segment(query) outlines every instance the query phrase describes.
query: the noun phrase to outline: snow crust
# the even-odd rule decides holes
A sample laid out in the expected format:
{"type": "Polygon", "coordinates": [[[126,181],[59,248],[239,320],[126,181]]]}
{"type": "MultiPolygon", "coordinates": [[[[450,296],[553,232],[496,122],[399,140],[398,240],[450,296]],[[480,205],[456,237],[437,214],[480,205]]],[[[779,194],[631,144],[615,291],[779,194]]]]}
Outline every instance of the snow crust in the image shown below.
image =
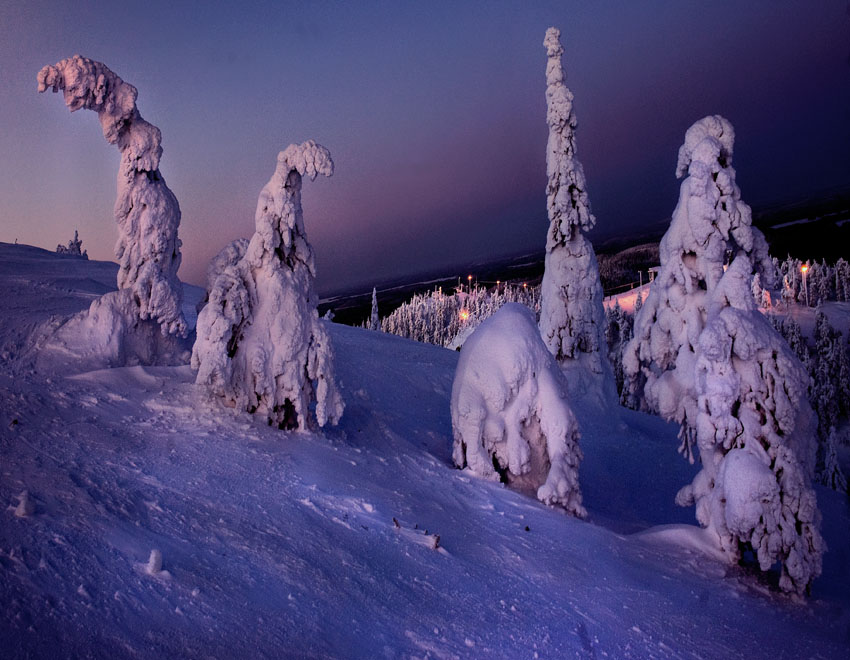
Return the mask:
{"type": "Polygon", "coordinates": [[[578,470],[582,455],[578,444],[579,434],[578,425],[567,400],[567,383],[557,363],[542,342],[532,311],[516,303],[507,303],[478,327],[463,345],[454,380],[451,399],[454,464],[487,479],[497,481],[502,471],[509,485],[532,490],[542,502],[559,505],[580,518],[586,515],[578,482],[578,470]]]}
{"type": "Polygon", "coordinates": [[[819,531],[820,517],[811,485],[816,448],[812,413],[806,397],[807,374],[794,353],[758,309],[752,293],[752,277],[758,272],[761,281],[773,283],[775,277],[763,235],[751,225],[750,208],[741,201],[732,162],[734,133],[728,121],[717,115],[703,118],[688,130],[678,158],[677,175],[683,177],[678,205],[660,247],[661,269],[635,318],[634,337],[626,348],[623,363],[629,391],[637,398],[642,386],[647,408],[680,425],[681,451],[693,461],[693,448],[698,447],[702,470],[676,497],[679,505],[695,504],[698,522],[715,531],[732,564],[741,558],[741,544],[750,544],[763,571],[778,561],[782,562],[781,588],[803,594],[821,570],[824,545],[819,531]]]}
{"type": "Polygon", "coordinates": [[[260,193],[255,218],[255,232],[243,256],[233,264],[228,263],[239,253],[238,245],[225,253],[221,261],[224,268],[217,276],[209,292],[209,302],[198,315],[197,338],[190,363],[197,372],[196,381],[238,408],[265,414],[270,422],[284,428],[306,429],[311,406],[315,402],[315,418],[320,428],[327,423],[336,424],[343,413],[344,404],[334,376],[332,347],[326,329],[317,312],[318,299],[314,287],[315,269],[314,254],[305,234],[301,201],[302,177],[332,176],[333,164],[329,151],[311,140],[299,145],[291,145],[279,154],[274,174],[260,193]]]}
{"type": "Polygon", "coordinates": [[[566,85],[561,60],[563,49],[560,43],[560,31],[554,27],[547,30],[544,42],[548,57],[546,71],[547,122],[549,126],[547,150],[547,207],[550,224],[547,236],[545,266],[541,290],[540,331],[548,349],[560,363],[587,353],[590,357],[589,364],[594,373],[611,375],[605,352],[603,295],[596,258],[592,246],[583,233],[594,227],[595,219],[591,212],[583,168],[576,157],[575,136],[576,120],[572,105],[573,95],[566,85]]]}

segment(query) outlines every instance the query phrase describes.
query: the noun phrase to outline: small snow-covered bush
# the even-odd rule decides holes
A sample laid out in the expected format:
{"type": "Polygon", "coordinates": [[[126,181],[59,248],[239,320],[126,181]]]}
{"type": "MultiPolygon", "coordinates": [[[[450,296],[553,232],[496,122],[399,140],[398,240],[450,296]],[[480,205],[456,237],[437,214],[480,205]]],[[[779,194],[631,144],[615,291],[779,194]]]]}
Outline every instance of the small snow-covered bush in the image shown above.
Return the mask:
{"type": "Polygon", "coordinates": [[[458,468],[467,468],[481,477],[495,481],[503,478],[508,484],[521,490],[532,490],[540,501],[561,506],[580,518],[586,515],[578,483],[578,470],[582,455],[578,442],[578,426],[567,400],[567,384],[564,376],[540,337],[533,312],[518,304],[508,303],[476,329],[463,346],[453,383],[451,409],[454,436],[453,459],[458,468]]]}
{"type": "Polygon", "coordinates": [[[198,315],[197,339],[192,352],[192,367],[197,370],[196,383],[204,385],[231,404],[252,412],[261,412],[281,428],[306,428],[311,405],[315,403],[315,416],[319,426],[337,423],[345,407],[334,377],[332,345],[326,329],[318,317],[314,257],[304,229],[301,196],[302,177],[332,176],[333,164],[328,150],[312,141],[291,146],[279,154],[275,172],[260,194],[255,217],[256,230],[243,256],[233,264],[224,266],[211,288],[208,303],[198,315]]]}

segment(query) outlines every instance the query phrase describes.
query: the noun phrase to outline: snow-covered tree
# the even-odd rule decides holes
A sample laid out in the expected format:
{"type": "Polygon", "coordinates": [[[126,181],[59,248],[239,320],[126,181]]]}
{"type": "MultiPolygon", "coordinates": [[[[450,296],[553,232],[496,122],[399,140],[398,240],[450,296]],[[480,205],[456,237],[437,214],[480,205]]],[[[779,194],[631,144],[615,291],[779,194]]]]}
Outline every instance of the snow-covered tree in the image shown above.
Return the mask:
{"type": "Polygon", "coordinates": [[[334,375],[332,346],[326,329],[318,317],[314,256],[304,230],[301,196],[302,177],[332,176],[333,164],[328,150],[312,141],[299,145],[291,145],[279,154],[275,172],[260,194],[255,219],[255,232],[243,257],[237,263],[225,267],[213,283],[208,303],[198,316],[197,338],[192,355],[192,365],[197,371],[196,383],[205,385],[232,404],[251,412],[259,411],[280,427],[306,429],[311,404],[315,402],[315,416],[319,426],[337,423],[345,408],[334,375]]]}
{"type": "Polygon", "coordinates": [[[590,369],[597,374],[604,373],[605,354],[603,296],[596,257],[591,244],[583,234],[594,226],[595,218],[591,212],[583,168],[576,157],[575,136],[576,120],[572,105],[573,95],[566,85],[561,60],[563,49],[560,43],[560,32],[555,28],[548,28],[544,42],[548,58],[546,72],[547,121],[549,128],[547,151],[547,205],[550,224],[547,237],[544,275],[541,288],[541,307],[540,330],[546,346],[559,362],[586,356],[590,369]]]}
{"type": "Polygon", "coordinates": [[[110,303],[114,314],[129,311],[137,318],[125,319],[121,327],[132,328],[139,321],[151,320],[160,326],[162,334],[185,336],[186,327],[181,308],[182,286],[176,275],[182,259],[178,231],[180,216],[179,204],[158,169],[162,151],[160,130],[142,118],[136,106],[137,90],[99,62],[76,55],[51,66],[46,66],[38,73],[38,92],[63,90],[65,104],[72,112],[82,108],[97,112],[105,139],[122,152],[118,176],[118,192],[114,210],[119,232],[115,253],[119,263],[117,294],[107,294],[108,299],[100,302],[101,307],[110,303]],[[127,298],[132,304],[117,298],[127,298]]]}
{"type": "Polygon", "coordinates": [[[378,307],[376,290],[373,286],[372,299],[370,321],[369,329],[375,331],[380,331],[381,329],[378,307]]]}
{"type": "Polygon", "coordinates": [[[763,571],[778,561],[782,563],[781,589],[802,593],[820,573],[824,545],[819,531],[820,517],[811,484],[815,460],[814,419],[806,397],[807,374],[786,343],[757,308],[751,292],[752,262],[744,252],[736,257],[710,295],[706,326],[700,336],[694,383],[697,397],[696,437],[702,468],[692,483],[681,490],[676,499],[680,505],[695,504],[698,522],[718,533],[720,544],[733,563],[739,560],[743,549],[751,547],[763,571]]]}
{"type": "Polygon", "coordinates": [[[731,162],[734,135],[732,127],[726,119],[716,115],[704,118],[688,129],[678,157],[677,178],[686,177],[681,185],[679,200],[673,213],[670,227],[662,239],[659,252],[661,267],[634,322],[634,336],[624,355],[627,397],[643,403],[646,408],[680,424],[683,453],[691,460],[696,428],[697,402],[694,379],[699,337],[705,325],[707,297],[722,277],[728,249],[746,254],[768,287],[773,281],[773,270],[764,236],[751,226],[751,210],[741,201],[731,162]]]}
{"type": "Polygon", "coordinates": [[[773,282],[772,266],[763,235],[751,226],[751,209],[741,201],[732,163],[734,132],[728,121],[719,116],[709,116],[691,126],[679,154],[677,176],[689,175],[682,182],[679,201],[661,245],[661,269],[637,318],[624,365],[633,393],[643,383],[647,406],[681,425],[682,451],[692,460],[697,445],[702,467],[696,478],[677,495],[679,505],[695,504],[698,521],[715,532],[731,563],[739,559],[743,550],[751,546],[763,571],[778,561],[782,563],[781,589],[802,592],[820,572],[823,544],[819,531],[820,516],[810,484],[814,469],[813,417],[806,398],[807,373],[786,342],[758,310],[752,294],[752,274],[759,272],[763,282],[773,282]]]}
{"type": "Polygon", "coordinates": [[[518,303],[508,303],[476,329],[463,346],[454,379],[451,402],[452,423],[454,434],[453,460],[458,467],[465,468],[484,478],[496,481],[502,479],[514,488],[533,492],[543,503],[560,505],[576,516],[586,516],[578,483],[578,470],[582,455],[578,443],[578,426],[567,400],[566,378],[542,341],[532,312],[518,303]]]}
{"type": "Polygon", "coordinates": [[[59,244],[57,245],[56,252],[60,254],[67,254],[75,256],[79,256],[84,259],[88,259],[87,251],[82,251],[82,241],[79,237],[77,229],[75,231],[74,238],[70,240],[66,246],[59,244]]]}

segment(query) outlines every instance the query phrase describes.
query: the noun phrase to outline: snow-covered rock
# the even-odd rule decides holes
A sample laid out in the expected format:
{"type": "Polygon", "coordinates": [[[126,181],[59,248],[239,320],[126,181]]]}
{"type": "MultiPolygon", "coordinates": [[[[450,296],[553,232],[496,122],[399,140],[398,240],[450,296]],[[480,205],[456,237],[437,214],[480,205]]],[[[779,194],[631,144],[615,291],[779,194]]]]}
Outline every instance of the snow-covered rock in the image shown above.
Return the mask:
{"type": "MultiPolygon", "coordinates": [[[[43,68],[38,75],[38,91],[63,91],[66,105],[72,112],[82,108],[97,112],[106,141],[117,146],[121,153],[117,184],[117,198],[114,209],[119,235],[114,251],[119,262],[118,284],[122,301],[104,301],[101,306],[110,306],[115,325],[103,331],[131,333],[143,322],[152,321],[163,335],[185,336],[187,329],[182,310],[182,286],[176,275],[181,262],[179,233],[180,211],[178,202],[159,171],[159,164],[162,151],[160,130],[141,117],[136,106],[137,90],[101,63],[77,55],[43,68]],[[124,305],[125,300],[131,300],[133,305],[124,305]]],[[[97,313],[93,305],[90,315],[97,313]]],[[[149,334],[146,326],[141,334],[149,334]]]]}
{"type": "Polygon", "coordinates": [[[453,457],[455,464],[487,479],[498,480],[503,477],[509,485],[522,490],[531,490],[542,502],[560,505],[577,516],[585,516],[578,480],[578,469],[582,456],[578,443],[579,433],[577,423],[567,400],[567,383],[558,365],[541,340],[533,312],[518,304],[508,303],[478,327],[463,345],[452,388],[451,408],[454,437],[453,457]]]}
{"type": "Polygon", "coordinates": [[[243,257],[234,264],[224,267],[209,292],[209,302],[199,314],[196,341],[192,355],[192,367],[197,370],[196,383],[206,385],[233,406],[267,415],[270,422],[285,428],[306,429],[311,404],[315,402],[315,417],[319,425],[336,424],[343,412],[344,404],[333,372],[333,352],[326,328],[318,317],[314,257],[304,230],[301,196],[302,177],[332,176],[333,164],[328,150],[312,141],[291,146],[279,154],[275,172],[260,194],[255,219],[256,230],[243,257]]]}
{"type": "Polygon", "coordinates": [[[576,120],[572,105],[573,95],[564,83],[565,77],[561,61],[563,49],[560,43],[560,32],[555,28],[548,28],[544,42],[548,57],[546,72],[547,121],[549,128],[547,151],[547,206],[550,224],[547,236],[545,266],[541,290],[540,332],[548,349],[560,363],[587,354],[589,367],[594,373],[611,376],[605,353],[603,295],[596,258],[592,246],[583,233],[594,227],[595,219],[591,212],[583,168],[576,157],[575,136],[576,120]]]}

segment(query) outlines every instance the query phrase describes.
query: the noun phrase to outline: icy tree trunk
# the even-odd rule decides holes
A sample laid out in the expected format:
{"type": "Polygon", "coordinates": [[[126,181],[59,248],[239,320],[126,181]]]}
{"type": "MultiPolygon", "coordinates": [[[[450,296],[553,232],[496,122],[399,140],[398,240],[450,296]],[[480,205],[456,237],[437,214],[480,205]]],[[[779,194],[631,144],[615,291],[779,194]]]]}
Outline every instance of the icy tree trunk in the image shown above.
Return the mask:
{"type": "Polygon", "coordinates": [[[120,234],[114,251],[119,261],[118,289],[130,291],[138,310],[138,319],[157,322],[163,335],[186,336],[186,326],[181,309],[183,288],[176,275],[181,261],[178,229],[181,215],[177,200],[166,184],[158,168],[162,151],[160,130],[141,117],[136,106],[137,90],[101,63],[77,55],[43,68],[38,75],[38,92],[63,90],[65,103],[72,112],[82,108],[97,112],[105,139],[119,148],[121,155],[117,186],[118,192],[114,211],[120,234]]]}
{"type": "Polygon", "coordinates": [[[810,484],[814,466],[812,414],[806,398],[807,374],[792,350],[760,312],[752,295],[752,278],[757,271],[763,282],[773,283],[773,270],[763,235],[751,226],[750,208],[741,201],[732,162],[734,135],[731,124],[719,115],[702,119],[689,129],[679,155],[677,176],[688,175],[681,185],[679,202],[660,248],[661,269],[641,310],[636,314],[634,336],[626,351],[624,366],[631,394],[639,395],[641,386],[648,408],[681,425],[682,451],[693,461],[693,449],[698,446],[702,468],[692,483],[678,493],[677,502],[682,505],[695,504],[698,522],[714,531],[730,562],[739,560],[743,548],[750,545],[764,571],[778,561],[782,563],[781,589],[802,593],[821,570],[822,541],[819,531],[820,516],[810,484]]]}
{"type": "Polygon", "coordinates": [[[573,95],[564,82],[565,77],[561,62],[562,48],[559,40],[560,31],[550,27],[544,41],[548,57],[546,73],[547,122],[549,126],[547,153],[547,205],[550,224],[547,239],[544,275],[541,290],[540,330],[546,346],[559,363],[585,355],[592,371],[599,374],[604,372],[605,355],[603,295],[596,258],[592,246],[583,233],[590,230],[596,224],[590,208],[582,165],[576,158],[574,133],[576,121],[572,106],[573,95]]]}
{"type": "Polygon", "coordinates": [[[318,300],[314,286],[315,270],[313,252],[306,238],[301,201],[302,177],[332,176],[333,164],[328,150],[312,141],[291,146],[279,154],[275,172],[260,194],[255,218],[256,230],[242,258],[232,265],[225,266],[216,279],[209,294],[209,301],[198,317],[197,338],[192,355],[192,365],[197,371],[196,383],[205,385],[232,404],[251,412],[260,411],[281,428],[307,428],[310,405],[315,401],[315,415],[319,426],[337,423],[343,412],[344,405],[334,377],[333,352],[328,334],[317,313],[318,300]]]}

